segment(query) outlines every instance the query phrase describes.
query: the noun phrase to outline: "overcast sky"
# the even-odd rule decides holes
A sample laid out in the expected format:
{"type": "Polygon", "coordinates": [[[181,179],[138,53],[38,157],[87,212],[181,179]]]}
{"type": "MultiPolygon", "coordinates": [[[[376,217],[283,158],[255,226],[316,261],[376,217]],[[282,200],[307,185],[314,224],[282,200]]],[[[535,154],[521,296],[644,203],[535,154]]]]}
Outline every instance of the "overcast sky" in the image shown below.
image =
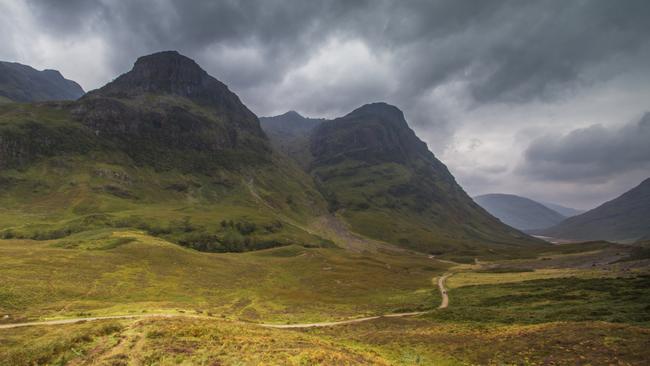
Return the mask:
{"type": "Polygon", "coordinates": [[[172,48],[196,60],[205,70],[231,87],[258,116],[272,115],[294,110],[311,117],[338,117],[367,102],[386,101],[401,108],[415,131],[450,169],[464,188],[472,195],[495,192],[513,193],[579,208],[591,208],[631,188],[650,175],[650,107],[650,0],[463,1],[343,0],[338,1],[270,0],[251,1],[0,0],[0,60],[21,62],[40,69],[53,67],[88,90],[97,88],[129,69],[138,56],[172,48]]]}

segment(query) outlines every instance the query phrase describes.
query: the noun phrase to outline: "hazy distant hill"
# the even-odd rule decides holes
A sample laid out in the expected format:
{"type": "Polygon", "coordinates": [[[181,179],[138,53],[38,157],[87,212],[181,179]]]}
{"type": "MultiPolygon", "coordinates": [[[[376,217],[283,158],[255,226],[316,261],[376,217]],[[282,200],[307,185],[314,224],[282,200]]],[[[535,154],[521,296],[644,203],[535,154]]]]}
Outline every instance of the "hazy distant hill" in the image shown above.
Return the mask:
{"type": "Polygon", "coordinates": [[[309,136],[314,129],[326,119],[307,118],[292,110],[281,115],[270,117],[260,117],[259,120],[262,128],[269,138],[274,147],[290,156],[305,169],[311,160],[311,154],[309,150],[309,136]]]}
{"type": "Polygon", "coordinates": [[[578,215],[585,212],[585,210],[581,210],[573,208],[563,206],[558,204],[546,202],[540,202],[540,203],[554,211],[555,211],[566,217],[569,217],[578,215]]]}
{"type": "Polygon", "coordinates": [[[16,102],[27,102],[53,100],[75,100],[82,96],[84,92],[80,85],[73,81],[64,78],[59,71],[53,70],[47,70],[39,71],[29,66],[18,63],[4,62],[0,61],[0,97],[4,97],[16,102]]]}
{"type": "Polygon", "coordinates": [[[521,230],[540,229],[549,227],[558,224],[566,217],[555,211],[540,203],[524,197],[508,194],[486,194],[474,198],[475,201],[493,215],[498,218],[503,222],[511,226],[521,230]]]}
{"type": "Polygon", "coordinates": [[[537,231],[539,234],[561,239],[590,240],[633,241],[650,233],[650,177],[636,187],[616,198],[578,216],[572,217],[553,227],[537,231]]]}

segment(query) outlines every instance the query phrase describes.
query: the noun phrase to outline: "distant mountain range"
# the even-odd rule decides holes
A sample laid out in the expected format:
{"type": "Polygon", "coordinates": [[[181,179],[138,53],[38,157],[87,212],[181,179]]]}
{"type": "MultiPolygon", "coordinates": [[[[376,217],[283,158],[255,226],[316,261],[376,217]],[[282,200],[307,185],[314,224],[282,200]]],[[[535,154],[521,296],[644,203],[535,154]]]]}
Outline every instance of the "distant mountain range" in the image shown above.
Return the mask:
{"type": "Polygon", "coordinates": [[[84,92],[80,85],[73,81],[64,78],[59,71],[53,70],[47,70],[39,71],[29,66],[18,63],[6,62],[0,62],[0,102],[4,97],[4,101],[25,102],[30,102],[56,100],[75,100],[82,96],[84,92]]]}
{"type": "Polygon", "coordinates": [[[509,226],[522,230],[541,229],[556,225],[565,219],[565,216],[538,202],[524,197],[508,194],[487,194],[474,197],[475,201],[493,215],[509,226]]]}
{"type": "Polygon", "coordinates": [[[621,242],[631,242],[643,237],[650,238],[650,177],[636,187],[616,198],[582,214],[569,218],[555,226],[546,229],[534,231],[534,233],[559,239],[578,240],[605,240],[621,242]]]}
{"type": "Polygon", "coordinates": [[[569,217],[575,216],[585,212],[585,210],[581,210],[573,208],[563,206],[558,204],[546,202],[540,202],[541,204],[562,215],[568,218],[569,217]]]}
{"type": "MultiPolygon", "coordinates": [[[[107,227],[136,228],[185,246],[204,251],[244,251],[291,244],[328,246],[327,230],[341,230],[345,225],[324,230],[311,227],[326,220],[341,220],[357,233],[401,247],[470,262],[476,257],[515,256],[544,243],[499,222],[471,200],[447,169],[412,131],[399,108],[383,103],[367,104],[342,117],[332,120],[307,119],[293,112],[260,121],[227,86],[205,72],[197,63],[173,50],[140,57],[132,69],[98,90],[91,91],[75,101],[3,104],[0,110],[0,203],[3,209],[1,237],[41,239],[63,238],[82,231],[107,227]],[[29,222],[20,219],[29,213],[29,222]]],[[[75,98],[78,93],[42,96],[11,94],[11,100],[75,98]]]]}

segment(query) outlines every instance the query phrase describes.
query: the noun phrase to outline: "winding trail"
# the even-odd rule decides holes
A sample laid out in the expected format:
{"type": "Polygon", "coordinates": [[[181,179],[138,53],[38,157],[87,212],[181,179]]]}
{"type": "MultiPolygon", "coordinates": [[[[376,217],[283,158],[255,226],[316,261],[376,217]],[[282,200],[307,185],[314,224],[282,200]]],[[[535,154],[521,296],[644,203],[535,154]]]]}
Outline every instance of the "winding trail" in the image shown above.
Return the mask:
{"type": "Polygon", "coordinates": [[[438,287],[442,297],[441,305],[437,308],[442,309],[447,308],[449,304],[449,299],[446,288],[445,289],[444,283],[446,280],[451,274],[445,274],[438,279],[438,287]]]}
{"type": "MultiPolygon", "coordinates": [[[[0,324],[0,329],[8,329],[31,326],[46,325],[61,325],[104,320],[134,319],[157,318],[185,318],[200,319],[223,320],[215,317],[177,313],[155,313],[149,314],[119,315],[62,319],[56,320],[39,321],[19,323],[0,324]]],[[[239,321],[231,321],[234,323],[252,325],[268,328],[285,329],[298,329],[320,327],[326,327],[358,323],[383,318],[397,318],[415,316],[429,313],[432,311],[419,311],[417,312],[393,313],[367,317],[357,318],[339,321],[310,323],[282,324],[258,323],[239,321]]],[[[446,274],[438,278],[437,284],[442,297],[442,301],[438,309],[443,309],[448,307],[449,301],[448,295],[444,285],[445,280],[452,274],[446,274]]]]}

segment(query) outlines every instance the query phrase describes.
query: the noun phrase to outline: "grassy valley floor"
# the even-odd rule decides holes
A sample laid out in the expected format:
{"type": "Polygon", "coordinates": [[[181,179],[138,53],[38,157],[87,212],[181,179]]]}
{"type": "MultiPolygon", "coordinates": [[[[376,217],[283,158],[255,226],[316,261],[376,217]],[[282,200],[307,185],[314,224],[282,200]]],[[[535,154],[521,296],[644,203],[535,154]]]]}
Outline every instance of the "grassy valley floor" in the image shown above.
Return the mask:
{"type": "Polygon", "coordinates": [[[71,324],[0,329],[0,365],[260,365],[484,365],[489,364],[554,365],[643,364],[650,356],[650,273],[647,259],[630,258],[631,248],[598,243],[550,247],[525,259],[457,264],[403,251],[379,250],[356,253],[336,248],[308,248],[293,246],[243,253],[202,253],[135,231],[115,231],[71,247],[60,246],[60,241],[0,240],[1,279],[0,304],[1,323],[116,315],[144,315],[173,312],[179,316],[104,320],[71,324]],[[329,321],[408,311],[426,311],[424,315],[401,318],[381,318],[358,323],[315,328],[275,329],[262,327],[254,323],[292,324],[329,321]],[[445,273],[453,273],[446,282],[450,308],[437,309],[441,299],[435,280],[445,273]]]}

